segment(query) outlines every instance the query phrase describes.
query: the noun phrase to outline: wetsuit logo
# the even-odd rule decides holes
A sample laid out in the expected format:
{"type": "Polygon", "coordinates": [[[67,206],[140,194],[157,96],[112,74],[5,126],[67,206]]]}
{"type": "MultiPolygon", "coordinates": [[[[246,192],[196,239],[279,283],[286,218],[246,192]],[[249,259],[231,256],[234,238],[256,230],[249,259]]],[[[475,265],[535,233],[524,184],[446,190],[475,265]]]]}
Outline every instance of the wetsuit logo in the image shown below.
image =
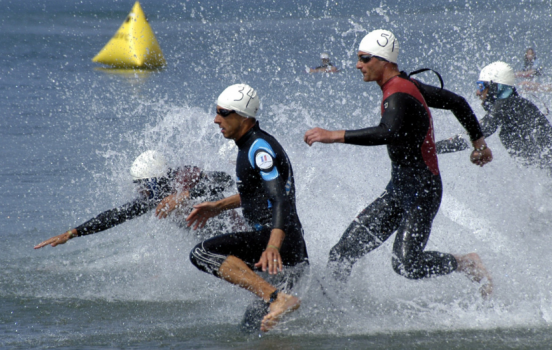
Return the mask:
{"type": "Polygon", "coordinates": [[[262,151],[258,152],[255,158],[255,162],[258,168],[265,170],[272,168],[273,164],[273,159],[271,155],[266,152],[262,151]]]}

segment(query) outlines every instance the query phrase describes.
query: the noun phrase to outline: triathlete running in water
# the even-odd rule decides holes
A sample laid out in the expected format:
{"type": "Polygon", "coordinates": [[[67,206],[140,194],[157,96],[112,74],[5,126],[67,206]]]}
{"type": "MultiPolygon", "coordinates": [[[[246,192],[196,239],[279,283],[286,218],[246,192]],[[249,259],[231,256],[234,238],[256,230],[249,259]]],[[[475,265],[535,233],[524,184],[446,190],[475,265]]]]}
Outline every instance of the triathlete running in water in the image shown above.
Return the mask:
{"type": "Polygon", "coordinates": [[[246,315],[243,326],[247,329],[254,325],[264,331],[271,329],[285,313],[291,312],[299,307],[300,299],[288,293],[290,288],[308,264],[308,257],[301,224],[298,217],[295,204],[295,187],[292,168],[288,156],[276,139],[261,129],[256,119],[257,112],[260,105],[259,97],[254,89],[244,84],[236,84],[229,87],[222,92],[217,101],[215,123],[218,124],[224,137],[235,141],[239,149],[236,167],[238,194],[215,202],[208,202],[197,205],[187,219],[194,228],[203,226],[209,219],[228,209],[242,207],[244,216],[252,228],[251,231],[220,235],[200,243],[191,251],[190,259],[197,268],[252,292],[260,298],[264,307],[259,309],[252,306],[246,315]],[[282,289],[253,272],[256,267],[273,275],[281,275],[284,280],[282,289]],[[251,313],[260,314],[262,319],[259,325],[251,313]]]}
{"type": "MultiPolygon", "coordinates": [[[[483,107],[487,113],[480,121],[483,134],[487,138],[500,129],[498,136],[510,155],[524,165],[534,165],[547,170],[552,176],[552,126],[546,117],[535,104],[519,95],[514,87],[515,79],[513,69],[505,62],[497,61],[488,65],[481,70],[477,84],[477,94],[481,100],[483,107]]],[[[452,149],[456,148],[448,141],[439,141],[443,149],[452,149]]]]}
{"type": "MultiPolygon", "coordinates": [[[[121,224],[128,220],[138,217],[156,208],[155,215],[160,218],[166,218],[170,212],[179,207],[183,207],[191,200],[214,200],[222,198],[222,192],[231,187],[234,183],[230,176],[223,172],[211,171],[213,172],[202,171],[194,166],[187,166],[173,170],[169,168],[163,155],[156,151],[149,150],[137,157],[132,166],[130,172],[139,194],[136,199],[118,207],[106,211],[78,226],[62,234],[53,237],[35,246],[35,250],[50,244],[53,247],[65,243],[70,239],[103,231],[121,224]]],[[[211,234],[216,225],[205,230],[204,234],[211,234]]]]}
{"type": "Polygon", "coordinates": [[[391,180],[383,194],[359,214],[330,252],[328,266],[336,280],[346,281],[356,261],[379,246],[396,231],[392,262],[394,270],[399,274],[410,279],[417,279],[449,274],[454,271],[464,272],[473,280],[479,282],[485,280],[481,287],[481,293],[485,296],[492,292],[492,281],[477,254],[455,255],[433,251],[424,251],[429,237],[432,223],[441,202],[442,188],[435,147],[431,114],[428,107],[451,109],[470,135],[475,149],[471,156],[472,162],[481,166],[492,160],[492,154],[487,147],[475,116],[463,98],[448,91],[428,86],[412,80],[398,70],[397,61],[399,48],[398,41],[392,33],[385,30],[376,30],[366,35],[360,43],[357,66],[366,82],[376,81],[384,93],[381,108],[382,117],[379,126],[359,130],[333,131],[316,128],[305,132],[305,142],[310,145],[316,142],[329,143],[338,142],[365,146],[386,145],[392,164],[391,180]]]}

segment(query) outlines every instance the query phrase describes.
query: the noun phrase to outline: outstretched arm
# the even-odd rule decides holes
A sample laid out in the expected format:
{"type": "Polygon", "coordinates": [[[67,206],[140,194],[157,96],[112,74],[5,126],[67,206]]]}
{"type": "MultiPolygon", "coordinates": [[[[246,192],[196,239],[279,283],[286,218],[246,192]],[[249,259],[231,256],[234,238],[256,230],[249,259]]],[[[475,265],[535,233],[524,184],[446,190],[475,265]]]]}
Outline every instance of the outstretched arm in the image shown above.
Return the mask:
{"type": "Polygon", "coordinates": [[[116,226],[126,221],[142,215],[152,209],[156,202],[148,201],[140,198],[116,208],[105,211],[95,217],[76,227],[60,235],[51,238],[35,246],[36,250],[46,245],[50,244],[54,247],[57,245],[66,243],[70,239],[79,236],[87,235],[103,231],[116,226]]]}
{"type": "Polygon", "coordinates": [[[47,245],[51,245],[53,247],[66,243],[68,240],[73,238],[78,235],[77,234],[77,230],[75,229],[71,229],[66,232],[62,234],[52,237],[49,239],[38,244],[34,247],[34,249],[38,249],[43,247],[47,245]]]}
{"type": "Polygon", "coordinates": [[[332,131],[320,128],[317,127],[309,130],[305,133],[304,137],[304,141],[310,146],[316,142],[325,143],[343,143],[345,139],[345,131],[343,130],[336,131],[332,131]]]}
{"type": "Polygon", "coordinates": [[[235,194],[237,195],[230,196],[215,202],[205,202],[192,206],[194,208],[190,214],[186,219],[188,227],[193,226],[193,229],[203,228],[208,220],[209,219],[218,215],[223,211],[231,209],[238,208],[241,204],[240,194],[235,194]]]}

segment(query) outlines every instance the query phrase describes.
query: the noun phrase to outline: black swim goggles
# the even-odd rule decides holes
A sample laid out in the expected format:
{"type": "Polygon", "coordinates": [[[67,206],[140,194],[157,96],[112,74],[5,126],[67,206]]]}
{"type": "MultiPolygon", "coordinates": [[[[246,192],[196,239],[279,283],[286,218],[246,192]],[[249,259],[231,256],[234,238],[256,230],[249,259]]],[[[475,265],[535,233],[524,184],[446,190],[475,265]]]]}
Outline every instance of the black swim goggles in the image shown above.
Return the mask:
{"type": "Polygon", "coordinates": [[[230,114],[235,113],[237,112],[234,110],[220,109],[216,109],[216,113],[224,118],[228,117],[230,114]]]}
{"type": "Polygon", "coordinates": [[[480,93],[483,93],[484,90],[489,88],[490,86],[488,82],[481,81],[477,81],[476,84],[477,84],[477,88],[480,93]]]}
{"type": "Polygon", "coordinates": [[[366,54],[364,55],[359,55],[357,60],[363,63],[367,63],[370,62],[372,58],[375,58],[381,61],[383,61],[387,62],[389,61],[381,57],[373,55],[366,54]]]}

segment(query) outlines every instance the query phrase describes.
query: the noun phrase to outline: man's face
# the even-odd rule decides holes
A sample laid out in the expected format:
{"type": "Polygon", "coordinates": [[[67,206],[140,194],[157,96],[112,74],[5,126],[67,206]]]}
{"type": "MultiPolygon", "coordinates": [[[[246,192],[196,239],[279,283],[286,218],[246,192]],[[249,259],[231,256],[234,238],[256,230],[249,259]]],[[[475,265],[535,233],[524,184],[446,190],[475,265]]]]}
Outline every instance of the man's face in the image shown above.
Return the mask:
{"type": "Polygon", "coordinates": [[[360,57],[364,55],[370,55],[370,54],[359,50],[358,54],[359,60],[357,61],[356,68],[360,70],[363,75],[363,79],[365,82],[382,80],[381,79],[383,75],[384,68],[387,62],[381,61],[374,57],[365,63],[361,61],[360,57]]]}
{"type": "Polygon", "coordinates": [[[485,101],[487,97],[489,89],[488,87],[483,90],[477,89],[476,94],[480,99],[481,101],[485,101]]]}
{"type": "Polygon", "coordinates": [[[240,127],[242,123],[245,118],[241,116],[234,112],[229,114],[225,117],[220,114],[219,115],[219,111],[224,111],[225,109],[217,105],[216,109],[217,111],[214,121],[221,129],[222,134],[225,138],[230,139],[236,140],[237,137],[239,137],[240,127]]]}
{"type": "Polygon", "coordinates": [[[533,60],[535,55],[534,54],[533,50],[530,49],[526,51],[526,58],[529,60],[533,60]]]}

